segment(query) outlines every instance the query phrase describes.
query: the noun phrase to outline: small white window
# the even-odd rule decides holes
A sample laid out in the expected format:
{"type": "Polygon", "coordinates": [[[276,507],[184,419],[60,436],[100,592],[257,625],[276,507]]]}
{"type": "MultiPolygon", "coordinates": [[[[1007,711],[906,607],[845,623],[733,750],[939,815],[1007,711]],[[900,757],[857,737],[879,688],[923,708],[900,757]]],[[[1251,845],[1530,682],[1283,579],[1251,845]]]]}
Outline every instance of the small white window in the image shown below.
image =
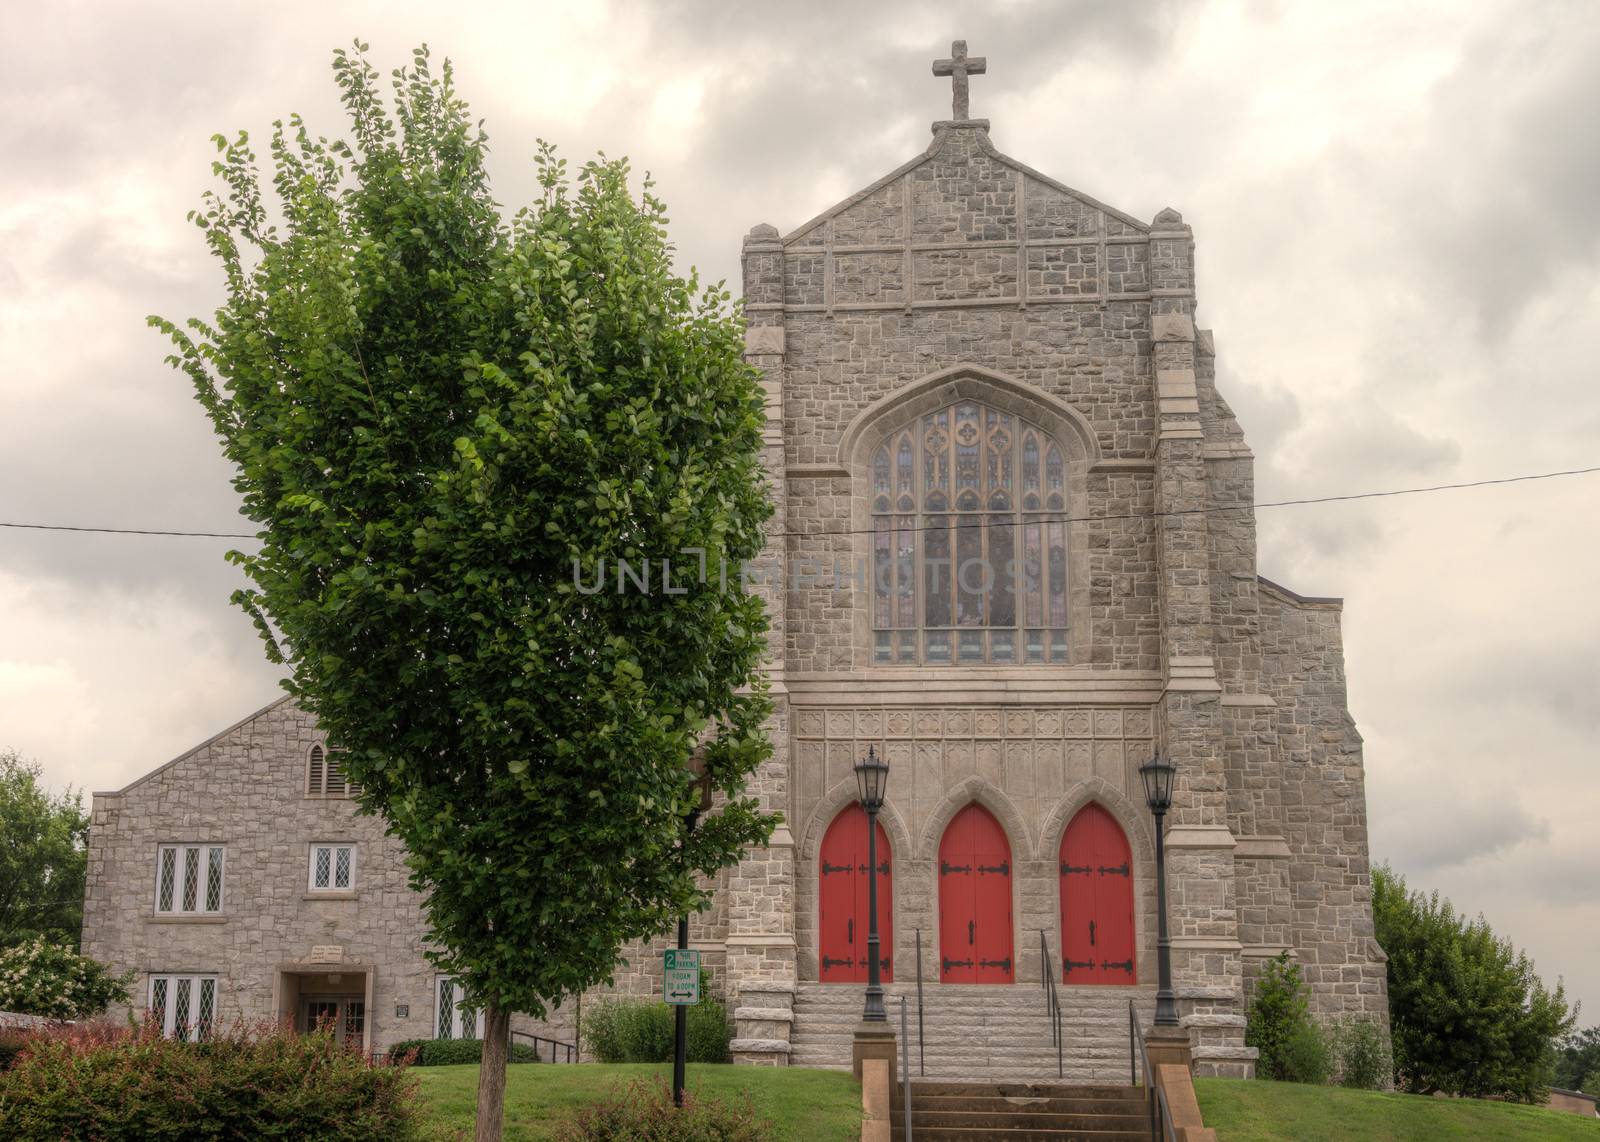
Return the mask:
{"type": "Polygon", "coordinates": [[[436,1039],[475,1039],[479,1037],[477,1008],[468,1002],[464,989],[456,979],[446,976],[438,976],[436,983],[437,1006],[436,1011],[436,1039]]]}
{"type": "Polygon", "coordinates": [[[187,1041],[204,1041],[210,1038],[215,1025],[218,981],[215,975],[178,975],[160,974],[150,976],[148,1004],[149,1018],[159,1024],[164,1037],[187,1041]]]}
{"type": "Polygon", "coordinates": [[[355,886],[357,846],[350,844],[312,844],[310,852],[309,887],[311,891],[353,891],[355,886]]]}
{"type": "Polygon", "coordinates": [[[157,914],[196,915],[221,913],[224,867],[224,847],[219,845],[163,845],[158,847],[156,878],[156,910],[157,914]]]}

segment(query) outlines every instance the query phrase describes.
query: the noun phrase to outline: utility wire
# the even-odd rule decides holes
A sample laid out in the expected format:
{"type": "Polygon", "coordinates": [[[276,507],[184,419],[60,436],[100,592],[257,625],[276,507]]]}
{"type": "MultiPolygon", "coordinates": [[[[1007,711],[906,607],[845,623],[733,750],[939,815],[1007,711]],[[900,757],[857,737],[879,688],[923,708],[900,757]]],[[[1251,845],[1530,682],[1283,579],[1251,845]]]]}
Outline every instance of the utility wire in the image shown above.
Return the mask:
{"type": "MultiPolygon", "coordinates": [[[[1160,518],[1353,501],[1469,489],[1600,473],[1600,466],[1463,482],[1232,505],[1220,505],[1160,512],[1117,513],[1091,516],[1051,516],[1036,512],[1027,513],[1022,524],[1071,523],[1160,518]]],[[[0,521],[0,528],[100,534],[239,539],[259,539],[258,534],[162,529],[118,528],[0,521]]],[[[872,528],[767,533],[769,538],[813,538],[850,535],[867,535],[996,526],[1016,526],[1012,520],[943,524],[898,526],[885,519],[885,526],[872,528]]],[[[1015,515],[1018,508],[933,512],[927,510],[880,513],[885,516],[906,515],[1015,515]]]]}

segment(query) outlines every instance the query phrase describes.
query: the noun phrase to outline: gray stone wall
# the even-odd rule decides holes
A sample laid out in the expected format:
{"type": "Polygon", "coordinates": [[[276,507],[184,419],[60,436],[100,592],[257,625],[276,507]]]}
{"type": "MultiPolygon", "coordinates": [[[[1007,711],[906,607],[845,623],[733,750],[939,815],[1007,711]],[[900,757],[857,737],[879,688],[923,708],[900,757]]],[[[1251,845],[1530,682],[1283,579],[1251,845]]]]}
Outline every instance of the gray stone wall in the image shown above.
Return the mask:
{"type": "Polygon", "coordinates": [[[134,1003],[143,1006],[151,973],[215,973],[220,977],[218,1018],[268,1021],[279,1016],[279,968],[293,964],[331,989],[362,994],[365,971],[373,974],[372,1000],[368,1007],[369,1049],[380,1050],[396,1039],[429,1036],[434,1015],[434,970],[423,957],[423,923],[418,897],[409,889],[400,845],[384,835],[382,821],[356,815],[353,800],[306,796],[306,754],[322,738],[310,716],[284,699],[118,793],[96,793],[93,798],[85,905],[84,951],[119,970],[135,970],[134,1003]],[[219,916],[172,917],[155,914],[157,846],[181,842],[220,843],[226,847],[222,910],[219,916]],[[352,893],[316,895],[308,891],[310,845],[324,840],[357,843],[356,887],[352,893]],[[312,965],[313,949],[338,947],[343,962],[312,965]],[[328,974],[343,976],[339,984],[328,984],[328,974]]]}

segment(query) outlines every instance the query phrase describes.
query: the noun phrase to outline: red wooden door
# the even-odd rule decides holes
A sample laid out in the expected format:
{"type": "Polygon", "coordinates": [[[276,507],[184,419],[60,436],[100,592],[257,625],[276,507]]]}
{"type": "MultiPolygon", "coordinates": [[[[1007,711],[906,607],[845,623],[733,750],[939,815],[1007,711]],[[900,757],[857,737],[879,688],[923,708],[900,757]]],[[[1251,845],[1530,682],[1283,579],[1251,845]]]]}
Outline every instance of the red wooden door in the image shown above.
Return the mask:
{"type": "Polygon", "coordinates": [[[938,874],[940,909],[940,980],[949,983],[1011,983],[1014,978],[1013,935],[1010,850],[1003,829],[989,812],[975,803],[961,810],[947,827],[940,845],[938,874]]]}
{"type": "MultiPolygon", "coordinates": [[[[819,863],[819,978],[822,982],[865,983],[868,977],[869,898],[867,816],[858,804],[843,808],[830,825],[822,841],[819,863]]],[[[878,899],[881,980],[892,982],[893,913],[892,904],[892,860],[886,833],[881,823],[877,825],[878,899]]]]}
{"type": "Polygon", "coordinates": [[[1063,982],[1070,984],[1133,984],[1136,979],[1130,844],[1109,811],[1091,802],[1076,814],[1064,834],[1060,852],[1063,982]]]}

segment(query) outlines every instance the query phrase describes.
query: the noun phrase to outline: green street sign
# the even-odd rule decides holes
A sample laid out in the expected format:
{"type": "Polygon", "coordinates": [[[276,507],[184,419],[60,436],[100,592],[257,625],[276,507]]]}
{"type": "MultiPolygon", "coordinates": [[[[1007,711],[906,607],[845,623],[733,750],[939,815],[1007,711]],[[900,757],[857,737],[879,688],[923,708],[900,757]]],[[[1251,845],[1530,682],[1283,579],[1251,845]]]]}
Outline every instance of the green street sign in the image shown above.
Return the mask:
{"type": "Polygon", "coordinates": [[[665,949],[663,955],[664,996],[667,1004],[685,1006],[698,1004],[700,1000],[700,952],[696,950],[665,949]]]}

